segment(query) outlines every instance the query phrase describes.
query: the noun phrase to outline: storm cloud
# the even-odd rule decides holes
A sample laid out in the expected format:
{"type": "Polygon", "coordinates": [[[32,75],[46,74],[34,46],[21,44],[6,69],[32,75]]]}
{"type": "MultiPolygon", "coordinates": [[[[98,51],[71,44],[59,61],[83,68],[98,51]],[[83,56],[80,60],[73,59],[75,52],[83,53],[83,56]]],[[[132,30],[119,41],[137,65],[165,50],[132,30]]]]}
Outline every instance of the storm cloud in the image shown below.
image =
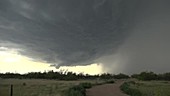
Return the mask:
{"type": "MultiPolygon", "coordinates": [[[[94,63],[102,63],[105,68],[110,71],[116,70],[120,70],[120,68],[122,72],[128,72],[135,71],[132,66],[137,66],[141,68],[141,66],[147,67],[144,64],[157,64],[156,57],[152,59],[147,59],[152,56],[154,52],[158,53],[158,58],[166,65],[168,65],[170,59],[168,60],[169,53],[168,49],[169,45],[168,43],[169,27],[169,6],[168,8],[169,1],[143,0],[97,0],[29,0],[0,0],[0,41],[1,47],[6,47],[20,49],[19,53],[39,61],[46,62],[53,64],[57,66],[67,66],[84,65],[94,63]],[[108,69],[115,64],[114,62],[117,62],[118,69],[108,69]],[[159,58],[163,56],[167,57],[167,59],[163,58],[159,58]],[[165,46],[168,50],[164,51],[165,46]],[[165,35],[168,38],[164,38],[165,35]],[[153,45],[152,48],[149,46],[153,45]],[[160,49],[155,49],[157,47],[160,49]],[[138,50],[141,48],[143,50],[138,50]],[[165,53],[165,55],[160,55],[165,53]],[[106,59],[107,55],[109,57],[106,59]]],[[[153,65],[148,65],[148,69],[153,65]]]]}
{"type": "Polygon", "coordinates": [[[131,74],[136,72],[147,71],[153,71],[157,73],[170,71],[169,70],[170,66],[170,43],[169,45],[170,37],[170,31],[169,33],[170,27],[169,28],[170,22],[170,8],[168,5],[170,2],[165,0],[161,1],[158,0],[154,1],[150,0],[152,1],[143,1],[138,8],[138,12],[135,17],[135,22],[134,26],[130,29],[133,34],[130,35],[123,44],[119,46],[118,50],[113,54],[108,56],[104,56],[98,61],[100,61],[104,64],[106,64],[102,66],[107,66],[109,67],[104,67],[105,69],[115,73],[123,72],[131,74]]]}

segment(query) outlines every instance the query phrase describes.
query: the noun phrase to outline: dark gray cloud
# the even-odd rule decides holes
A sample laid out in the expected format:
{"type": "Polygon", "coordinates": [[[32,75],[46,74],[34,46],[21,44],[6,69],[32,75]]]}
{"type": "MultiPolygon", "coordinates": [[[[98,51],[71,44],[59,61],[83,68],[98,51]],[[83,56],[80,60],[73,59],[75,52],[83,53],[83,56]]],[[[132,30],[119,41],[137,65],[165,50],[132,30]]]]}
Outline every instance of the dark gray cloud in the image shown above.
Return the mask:
{"type": "Polygon", "coordinates": [[[0,2],[1,5],[3,5],[0,11],[0,18],[1,22],[0,27],[1,32],[0,35],[1,40],[5,41],[9,41],[16,44],[22,45],[25,51],[22,51],[21,54],[40,60],[46,61],[52,63],[57,63],[60,61],[59,65],[66,65],[87,64],[92,63],[94,60],[103,55],[109,54],[112,52],[122,43],[129,33],[128,31],[124,31],[131,25],[128,22],[130,18],[132,21],[133,12],[136,11],[132,8],[136,5],[129,2],[120,0],[116,1],[108,0],[85,0],[81,1],[77,0],[66,0],[62,1],[58,0],[49,0],[51,1],[43,0],[5,0],[0,2]]]}
{"type": "Polygon", "coordinates": [[[170,27],[169,28],[170,22],[170,9],[168,4],[170,3],[169,1],[163,1],[156,1],[155,2],[151,1],[147,3],[143,1],[140,6],[138,10],[139,10],[138,14],[136,14],[135,19],[135,23],[132,29],[130,30],[133,32],[119,48],[116,52],[115,54],[105,57],[101,58],[100,61],[110,67],[104,67],[111,72],[123,72],[131,74],[131,73],[145,71],[153,71],[158,73],[162,72],[166,72],[169,71],[170,65],[170,43],[169,45],[170,37],[170,31],[169,33],[170,27]]]}
{"type": "MultiPolygon", "coordinates": [[[[60,66],[65,65],[71,66],[72,65],[78,65],[89,64],[95,62],[102,62],[107,70],[111,70],[110,66],[116,67],[112,62],[117,62],[117,70],[126,71],[124,72],[138,71],[131,66],[141,66],[138,68],[146,67],[142,69],[151,68],[155,69],[151,65],[146,66],[145,64],[151,64],[155,63],[154,59],[159,58],[159,61],[163,61],[166,66],[169,62],[168,57],[165,61],[165,56],[169,56],[168,50],[169,46],[168,41],[169,31],[168,33],[169,17],[169,6],[168,8],[169,1],[145,0],[141,1],[137,0],[80,0],[15,0],[0,0],[0,43],[2,47],[6,46],[7,47],[22,49],[23,50],[19,50],[20,54],[42,61],[51,63],[56,64],[60,66]],[[147,59],[152,57],[154,52],[158,52],[159,56],[152,59],[147,59]],[[162,59],[160,57],[165,53],[166,53],[162,59]],[[165,52],[163,48],[168,48],[165,52]],[[153,44],[154,48],[149,47],[153,44]],[[153,39],[149,41],[150,38],[154,38],[153,39]],[[168,38],[164,38],[165,35],[168,38]],[[156,46],[159,49],[155,49],[156,46]],[[159,48],[157,43],[159,43],[159,48]]],[[[155,68],[159,69],[160,65],[155,68]]]]}

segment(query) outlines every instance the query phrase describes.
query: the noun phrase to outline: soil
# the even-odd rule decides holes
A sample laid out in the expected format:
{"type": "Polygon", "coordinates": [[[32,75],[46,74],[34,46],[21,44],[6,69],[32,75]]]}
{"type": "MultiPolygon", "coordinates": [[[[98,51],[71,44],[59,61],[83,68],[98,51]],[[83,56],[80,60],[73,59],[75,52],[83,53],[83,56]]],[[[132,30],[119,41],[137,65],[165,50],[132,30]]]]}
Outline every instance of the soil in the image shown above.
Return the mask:
{"type": "Polygon", "coordinates": [[[86,96],[129,96],[125,94],[121,91],[119,87],[121,86],[121,83],[122,85],[124,81],[123,80],[119,80],[117,81],[113,84],[106,84],[92,87],[92,88],[86,90],[86,96]]]}

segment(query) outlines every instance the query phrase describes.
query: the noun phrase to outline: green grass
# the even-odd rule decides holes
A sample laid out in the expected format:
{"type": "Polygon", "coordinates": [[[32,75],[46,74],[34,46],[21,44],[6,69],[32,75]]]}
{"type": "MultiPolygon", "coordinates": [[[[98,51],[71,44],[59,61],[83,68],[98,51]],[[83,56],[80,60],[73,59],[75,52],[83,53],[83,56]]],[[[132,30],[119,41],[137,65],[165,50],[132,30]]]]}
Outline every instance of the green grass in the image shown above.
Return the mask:
{"type": "Polygon", "coordinates": [[[170,88],[170,82],[160,81],[139,81],[135,84],[131,84],[131,88],[134,88],[139,90],[142,94],[142,96],[170,96],[170,90],[169,92],[170,88]]]}
{"type": "MultiPolygon", "coordinates": [[[[10,90],[10,85],[13,84],[13,96],[61,96],[64,91],[65,93],[65,90],[67,90],[72,86],[74,86],[84,82],[88,82],[92,83],[96,82],[92,80],[90,81],[65,81],[49,80],[33,79],[0,79],[0,96],[9,96],[10,90]]],[[[88,87],[91,85],[85,84],[87,88],[88,87]]]]}

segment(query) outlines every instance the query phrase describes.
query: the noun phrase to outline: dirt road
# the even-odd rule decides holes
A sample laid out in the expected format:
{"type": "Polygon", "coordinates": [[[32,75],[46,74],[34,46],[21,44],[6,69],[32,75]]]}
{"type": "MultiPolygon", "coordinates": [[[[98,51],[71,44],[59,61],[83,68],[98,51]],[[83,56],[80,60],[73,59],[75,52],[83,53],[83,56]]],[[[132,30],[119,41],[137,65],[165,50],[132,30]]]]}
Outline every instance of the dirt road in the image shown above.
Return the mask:
{"type": "Polygon", "coordinates": [[[121,84],[123,84],[123,81],[117,81],[113,84],[106,84],[93,87],[89,89],[88,88],[86,92],[87,96],[129,96],[123,93],[122,92],[119,87],[120,87],[121,84]]]}

